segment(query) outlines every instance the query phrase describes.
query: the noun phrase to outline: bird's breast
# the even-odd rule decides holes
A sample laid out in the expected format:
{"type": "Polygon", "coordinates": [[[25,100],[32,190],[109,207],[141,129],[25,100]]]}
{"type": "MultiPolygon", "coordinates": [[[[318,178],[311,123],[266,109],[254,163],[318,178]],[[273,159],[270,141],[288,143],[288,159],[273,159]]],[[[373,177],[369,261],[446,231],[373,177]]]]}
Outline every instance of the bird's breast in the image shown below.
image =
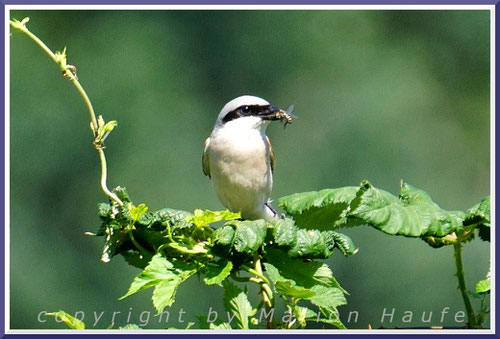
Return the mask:
{"type": "Polygon", "coordinates": [[[256,131],[234,133],[226,131],[219,132],[210,136],[209,155],[212,180],[220,200],[230,209],[243,211],[259,208],[268,200],[272,189],[272,173],[270,165],[270,151],[264,135],[256,131]]]}
{"type": "Polygon", "coordinates": [[[220,173],[231,176],[242,176],[250,179],[257,180],[261,177],[265,177],[270,175],[270,159],[269,148],[264,135],[258,133],[223,133],[211,137],[210,148],[210,156],[211,168],[216,167],[220,173]]]}

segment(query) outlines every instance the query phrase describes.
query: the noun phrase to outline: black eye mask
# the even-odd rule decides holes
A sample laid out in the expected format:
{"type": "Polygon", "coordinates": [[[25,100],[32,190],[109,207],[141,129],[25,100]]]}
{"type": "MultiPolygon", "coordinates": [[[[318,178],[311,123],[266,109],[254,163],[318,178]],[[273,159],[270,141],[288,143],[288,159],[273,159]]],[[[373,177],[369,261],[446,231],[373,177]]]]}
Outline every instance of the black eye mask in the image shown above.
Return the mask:
{"type": "Polygon", "coordinates": [[[233,110],[226,114],[222,120],[224,124],[232,120],[236,119],[240,117],[249,116],[264,116],[269,115],[270,111],[275,112],[276,108],[270,105],[243,105],[233,110]]]}

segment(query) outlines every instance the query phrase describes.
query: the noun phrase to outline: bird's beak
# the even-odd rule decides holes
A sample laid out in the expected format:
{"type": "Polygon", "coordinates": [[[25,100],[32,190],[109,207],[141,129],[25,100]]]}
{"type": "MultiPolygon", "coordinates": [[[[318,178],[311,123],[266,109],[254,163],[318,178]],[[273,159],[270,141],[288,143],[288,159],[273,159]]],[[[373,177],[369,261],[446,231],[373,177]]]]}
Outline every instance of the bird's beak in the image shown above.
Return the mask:
{"type": "Polygon", "coordinates": [[[280,117],[280,112],[283,111],[279,108],[271,105],[268,109],[259,113],[259,116],[264,120],[280,120],[281,116],[280,117]]]}

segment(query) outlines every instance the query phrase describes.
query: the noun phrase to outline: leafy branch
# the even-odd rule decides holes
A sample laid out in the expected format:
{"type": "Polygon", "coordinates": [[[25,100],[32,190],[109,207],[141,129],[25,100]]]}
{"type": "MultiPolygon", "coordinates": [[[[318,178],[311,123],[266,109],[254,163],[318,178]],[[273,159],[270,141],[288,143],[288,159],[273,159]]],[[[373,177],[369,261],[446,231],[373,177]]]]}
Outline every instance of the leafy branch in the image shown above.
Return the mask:
{"type": "Polygon", "coordinates": [[[369,182],[365,181],[358,187],[347,187],[335,189],[327,189],[317,192],[297,193],[280,199],[279,203],[294,220],[304,226],[314,226],[320,229],[337,229],[356,226],[367,225],[391,235],[400,235],[408,237],[418,237],[435,248],[449,245],[453,245],[459,288],[468,316],[468,327],[473,328],[480,328],[485,318],[475,315],[465,282],[465,276],[462,258],[462,252],[463,244],[473,239],[476,231],[481,240],[490,241],[490,196],[484,199],[466,213],[459,211],[446,211],[440,208],[430,197],[427,193],[402,181],[399,196],[395,196],[385,191],[374,188],[369,182]]]}

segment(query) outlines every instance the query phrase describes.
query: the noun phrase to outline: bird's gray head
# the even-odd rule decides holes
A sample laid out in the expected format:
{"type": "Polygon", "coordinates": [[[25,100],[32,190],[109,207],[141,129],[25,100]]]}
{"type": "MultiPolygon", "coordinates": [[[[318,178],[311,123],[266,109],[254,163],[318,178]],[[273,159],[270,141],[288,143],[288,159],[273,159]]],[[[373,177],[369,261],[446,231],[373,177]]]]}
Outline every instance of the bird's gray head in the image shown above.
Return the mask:
{"type": "Polygon", "coordinates": [[[219,115],[216,122],[216,127],[221,127],[228,123],[235,123],[239,120],[255,121],[256,124],[263,123],[264,127],[269,121],[276,120],[281,120],[278,112],[282,111],[278,107],[270,105],[270,103],[263,99],[255,96],[245,95],[236,98],[230,101],[224,106],[219,115]]]}

